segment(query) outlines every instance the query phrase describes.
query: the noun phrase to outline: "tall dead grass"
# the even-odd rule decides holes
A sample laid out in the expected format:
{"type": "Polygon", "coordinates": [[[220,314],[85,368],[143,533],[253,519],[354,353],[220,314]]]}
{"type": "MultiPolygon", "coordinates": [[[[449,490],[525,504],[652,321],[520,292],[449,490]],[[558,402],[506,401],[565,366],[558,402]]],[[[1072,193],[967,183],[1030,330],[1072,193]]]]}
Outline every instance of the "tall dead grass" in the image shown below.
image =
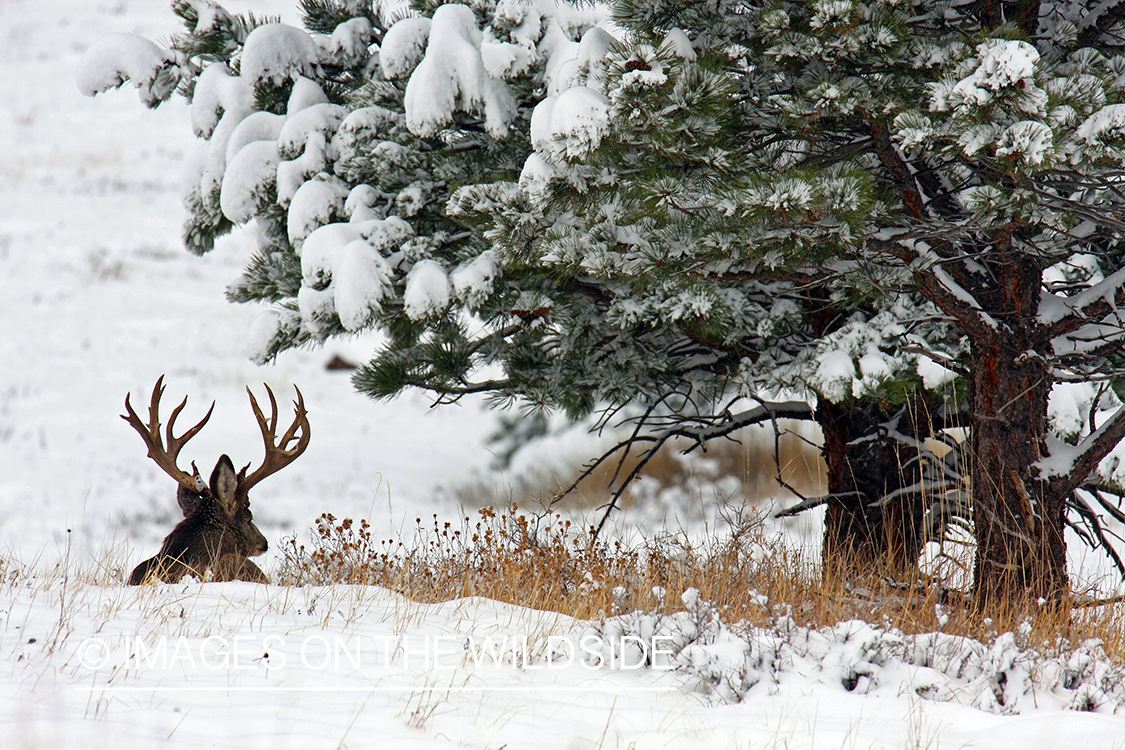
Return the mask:
{"type": "MultiPolygon", "coordinates": [[[[824,467],[815,443],[818,437],[790,424],[775,440],[772,430],[754,428],[710,446],[707,453],[681,454],[686,445],[667,445],[643,472],[651,488],[687,488],[695,478],[737,477],[743,501],[722,514],[726,526],[699,543],[682,533],[662,533],[635,543],[593,539],[589,529],[578,528],[558,513],[521,511],[516,504],[479,492],[460,497],[466,507],[485,506],[471,516],[452,521],[418,519],[412,539],[382,540],[372,538],[368,522],[322,516],[317,522],[314,541],[307,547],[291,540],[285,545],[279,582],[293,584],[355,583],[384,586],[423,603],[477,596],[591,620],[636,610],[671,612],[681,608],[680,594],[693,587],[729,622],[765,627],[782,613],[804,627],[825,627],[853,618],[909,633],[943,631],[989,642],[1002,632],[1020,632],[1023,642],[1054,650],[1098,638],[1112,659],[1125,664],[1125,604],[1090,607],[1043,606],[1034,612],[1014,608],[976,612],[964,592],[971,584],[971,538],[954,538],[931,550],[913,581],[895,580],[891,572],[830,561],[827,570],[854,570],[854,575],[825,581],[820,550],[801,549],[791,537],[770,536],[756,506],[765,498],[785,493],[785,485],[811,495],[823,493],[824,467]]],[[[610,464],[579,485],[575,506],[589,508],[606,503],[614,467],[610,464]]],[[[520,487],[520,496],[534,501],[575,476],[554,479],[553,487],[520,487]]]]}
{"type": "Polygon", "coordinates": [[[372,537],[369,524],[325,515],[317,520],[316,538],[309,546],[287,541],[278,582],[289,585],[346,583],[384,586],[422,603],[478,596],[591,621],[634,610],[670,612],[683,608],[679,596],[691,587],[714,606],[726,623],[768,627],[781,614],[806,627],[826,627],[852,618],[909,633],[943,631],[989,642],[1001,633],[1018,631],[1028,644],[1053,652],[1096,637],[1114,660],[1125,663],[1125,612],[1120,604],[1086,608],[1044,607],[1034,613],[1013,610],[978,613],[968,606],[963,595],[932,581],[895,582],[876,570],[860,570],[849,580],[825,581],[809,556],[780,537],[768,537],[759,515],[735,509],[725,515],[729,529],[700,547],[681,534],[664,534],[633,544],[597,540],[556,513],[528,514],[513,506],[503,510],[485,509],[456,523],[418,520],[413,540],[380,540],[372,537]]]}

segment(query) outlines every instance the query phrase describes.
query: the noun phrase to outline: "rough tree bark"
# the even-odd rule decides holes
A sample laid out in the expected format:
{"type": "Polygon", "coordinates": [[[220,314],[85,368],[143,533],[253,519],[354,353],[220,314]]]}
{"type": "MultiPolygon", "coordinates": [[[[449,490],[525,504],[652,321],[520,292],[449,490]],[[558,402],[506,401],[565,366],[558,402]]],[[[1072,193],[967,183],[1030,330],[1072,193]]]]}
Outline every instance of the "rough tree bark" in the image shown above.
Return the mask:
{"type": "MultiPolygon", "coordinates": [[[[823,546],[824,575],[826,579],[851,579],[871,573],[906,581],[915,572],[923,543],[925,499],[921,494],[908,493],[885,505],[877,504],[880,499],[895,491],[919,482],[916,449],[886,435],[880,428],[887,418],[876,403],[865,400],[839,405],[822,400],[817,407],[817,420],[824,434],[823,454],[827,469],[829,501],[827,505],[823,546]]],[[[920,401],[908,407],[906,419],[899,422],[899,432],[921,440],[930,435],[931,418],[925,412],[925,404],[920,401]]]]}
{"type": "Polygon", "coordinates": [[[1068,590],[1064,544],[1065,498],[1041,479],[1035,464],[1044,455],[1049,425],[1047,411],[1051,380],[1043,353],[1049,352],[1049,334],[1037,321],[1042,274],[1030,258],[1012,253],[1001,255],[1001,262],[991,265],[993,283],[973,291],[978,299],[987,300],[987,309],[1012,311],[999,327],[982,326],[970,336],[974,363],[970,378],[971,424],[970,472],[978,549],[975,567],[977,601],[983,610],[1006,605],[1016,598],[1059,600],[1068,590]]]}

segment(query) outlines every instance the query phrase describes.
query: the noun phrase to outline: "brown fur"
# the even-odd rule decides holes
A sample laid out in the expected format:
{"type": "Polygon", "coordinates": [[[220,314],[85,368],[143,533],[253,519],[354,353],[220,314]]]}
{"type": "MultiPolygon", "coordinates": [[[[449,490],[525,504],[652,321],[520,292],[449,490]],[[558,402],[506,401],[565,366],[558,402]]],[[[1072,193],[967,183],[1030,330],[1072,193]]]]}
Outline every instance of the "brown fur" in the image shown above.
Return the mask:
{"type": "Polygon", "coordinates": [[[188,574],[204,580],[224,581],[241,580],[268,584],[268,577],[248,558],[265,553],[269,543],[253,523],[246,492],[239,492],[239,478],[228,456],[222,455],[212,473],[209,486],[197,493],[180,485],[177,499],[185,517],[165,539],[159,553],[135,567],[128,582],[134,586],[153,579],[174,584],[188,574]]]}

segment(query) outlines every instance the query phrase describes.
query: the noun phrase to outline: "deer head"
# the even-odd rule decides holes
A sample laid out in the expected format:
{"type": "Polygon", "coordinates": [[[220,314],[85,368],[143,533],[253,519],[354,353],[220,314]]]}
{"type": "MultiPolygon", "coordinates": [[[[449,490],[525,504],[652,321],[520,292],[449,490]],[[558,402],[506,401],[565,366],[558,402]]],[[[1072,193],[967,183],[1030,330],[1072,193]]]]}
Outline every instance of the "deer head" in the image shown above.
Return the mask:
{"type": "Polygon", "coordinates": [[[272,415],[267,421],[249,387],[247,393],[265,445],[265,458],[259,467],[247,475],[249,464],[236,473],[233,462],[226,454],[219,458],[206,484],[193,462],[191,475],[178,467],[177,460],[182,447],[204,427],[213,412],[214,403],[201,421],[178,437],[174,435],[174,423],[188,401],[186,397],[172,412],[162,439],[159,406],[164,390],[162,375],[155,384],[150,400],[148,424],[142,422],[132,407],[128,394],[125,402],[127,414],[122,416],[142,437],[154,462],[178,483],[177,501],[185,517],[165,539],[159,553],[136,567],[130,576],[129,585],[136,585],[152,579],[173,583],[188,574],[217,581],[241,580],[268,583],[268,578],[249,558],[266,552],[268,542],[253,522],[249,506],[248,491],[264,478],[281,470],[303,453],[309,442],[310,430],[301,392],[297,389],[294,421],[279,440],[277,436],[278,406],[272,390],[266,385],[272,415]]]}

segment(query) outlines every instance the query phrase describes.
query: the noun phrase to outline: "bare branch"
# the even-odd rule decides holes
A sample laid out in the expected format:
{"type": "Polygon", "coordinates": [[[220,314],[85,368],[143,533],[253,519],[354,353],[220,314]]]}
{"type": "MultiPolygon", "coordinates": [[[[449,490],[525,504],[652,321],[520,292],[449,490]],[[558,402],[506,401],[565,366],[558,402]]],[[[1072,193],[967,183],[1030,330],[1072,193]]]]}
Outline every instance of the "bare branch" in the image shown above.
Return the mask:
{"type": "Polygon", "coordinates": [[[992,337],[998,334],[998,327],[995,321],[984,312],[980,304],[941,265],[942,259],[934,255],[927,243],[905,236],[897,239],[867,238],[866,245],[876,252],[886,254],[915,266],[914,274],[921,292],[944,312],[954,318],[971,337],[978,340],[992,337]]]}
{"type": "MultiPolygon", "coordinates": [[[[1069,499],[1069,506],[1074,509],[1083,520],[1091,531],[1097,543],[1089,546],[1098,547],[1110,558],[1119,572],[1125,577],[1125,565],[1115,548],[1107,538],[1098,513],[1093,509],[1077,490],[1069,499]]],[[[1078,531],[1076,525],[1071,523],[1072,528],[1078,531]]],[[[1093,496],[1097,497],[1096,490],[1093,496]]]]}
{"type": "Polygon", "coordinates": [[[1043,311],[1043,302],[1040,303],[1040,321],[1049,326],[1049,335],[1053,338],[1073,331],[1086,323],[1109,316],[1118,311],[1118,307],[1125,304],[1125,268],[1121,268],[1098,283],[1068,297],[1059,298],[1048,292],[1043,292],[1044,300],[1051,302],[1050,309],[1043,311]]]}
{"type": "Polygon", "coordinates": [[[1068,466],[1054,466],[1050,455],[1040,462],[1041,467],[1045,461],[1050,470],[1045,473],[1050,491],[1056,497],[1068,496],[1077,488],[1084,484],[1100,463],[1117,445],[1125,436],[1125,405],[1116,411],[1102,426],[1075,446],[1070,446],[1055,440],[1051,442],[1051,451],[1060,459],[1069,459],[1068,466]]]}
{"type": "Polygon", "coordinates": [[[645,427],[651,427],[654,419],[652,415],[658,405],[674,394],[667,394],[648,406],[629,436],[586,465],[575,481],[559,495],[564,496],[576,490],[579,484],[588,478],[601,466],[614,456],[620,454],[612,482],[621,481],[614,490],[593,535],[598,535],[626,490],[666,442],[678,437],[690,440],[692,444],[684,450],[685,454],[704,446],[709,441],[727,436],[745,427],[779,419],[814,420],[814,409],[805,401],[772,402],[760,401],[758,406],[736,414],[726,411],[718,415],[693,417],[678,415],[672,417],[670,426],[644,433],[645,427]],[[650,445],[640,456],[637,464],[621,478],[622,471],[633,447],[642,443],[650,445]]]}
{"type": "Polygon", "coordinates": [[[1078,39],[1079,46],[1088,46],[1094,44],[1101,35],[1108,32],[1114,25],[1125,19],[1125,0],[1118,0],[1118,2],[1100,3],[1082,18],[1078,25],[1081,30],[1078,39]]]}

